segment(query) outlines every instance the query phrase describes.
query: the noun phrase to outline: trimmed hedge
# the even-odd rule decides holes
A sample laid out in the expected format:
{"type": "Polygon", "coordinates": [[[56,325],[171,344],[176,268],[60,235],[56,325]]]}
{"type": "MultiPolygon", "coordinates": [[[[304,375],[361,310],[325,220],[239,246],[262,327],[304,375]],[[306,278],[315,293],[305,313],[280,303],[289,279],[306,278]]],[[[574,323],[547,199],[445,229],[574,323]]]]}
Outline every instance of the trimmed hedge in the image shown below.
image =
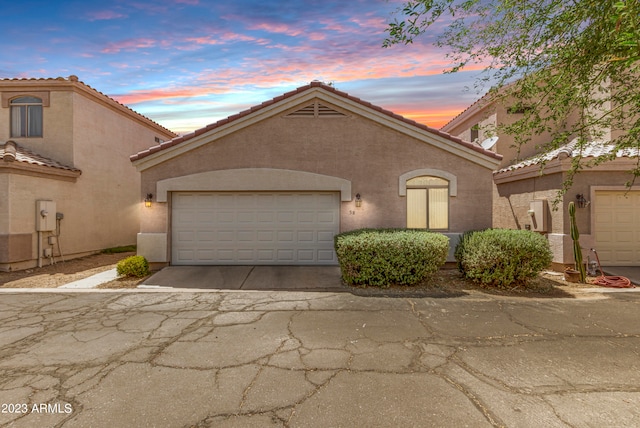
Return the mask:
{"type": "Polygon", "coordinates": [[[465,277],[486,285],[500,286],[519,285],[526,285],[528,280],[537,276],[541,271],[549,266],[552,260],[552,253],[547,240],[542,235],[526,230],[494,229],[465,233],[455,251],[455,255],[459,268],[465,277]]]}
{"type": "Polygon", "coordinates": [[[416,284],[435,272],[445,263],[449,247],[449,238],[441,234],[411,229],[361,229],[336,235],[334,239],[335,247],[344,282],[350,285],[357,285],[387,287],[393,284],[408,285],[416,284]]]}
{"type": "Polygon", "coordinates": [[[134,256],[131,256],[124,259],[119,262],[116,267],[117,275],[120,276],[137,277],[142,278],[150,273],[148,263],[145,257],[138,255],[134,256]]]}

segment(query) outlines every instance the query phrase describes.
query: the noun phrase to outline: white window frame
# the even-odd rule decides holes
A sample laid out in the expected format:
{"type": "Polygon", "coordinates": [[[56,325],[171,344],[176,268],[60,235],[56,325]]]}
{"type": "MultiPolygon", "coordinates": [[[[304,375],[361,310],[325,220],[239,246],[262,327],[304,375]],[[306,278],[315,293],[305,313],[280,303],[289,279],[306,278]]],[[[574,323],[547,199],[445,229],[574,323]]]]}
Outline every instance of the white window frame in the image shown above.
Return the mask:
{"type": "Polygon", "coordinates": [[[38,97],[30,95],[25,95],[16,97],[10,100],[11,122],[11,138],[43,138],[43,109],[44,103],[42,99],[38,97]]]}
{"type": "Polygon", "coordinates": [[[423,177],[436,179],[443,183],[435,184],[406,184],[407,190],[407,228],[421,228],[429,230],[444,232],[448,231],[450,227],[450,215],[449,192],[450,183],[441,177],[429,176],[418,176],[413,178],[423,177]],[[437,201],[437,197],[433,191],[443,190],[446,189],[446,214],[445,212],[446,227],[437,227],[433,222],[437,220],[432,217],[432,210],[437,201]],[[416,214],[421,218],[416,219],[416,214]]]}

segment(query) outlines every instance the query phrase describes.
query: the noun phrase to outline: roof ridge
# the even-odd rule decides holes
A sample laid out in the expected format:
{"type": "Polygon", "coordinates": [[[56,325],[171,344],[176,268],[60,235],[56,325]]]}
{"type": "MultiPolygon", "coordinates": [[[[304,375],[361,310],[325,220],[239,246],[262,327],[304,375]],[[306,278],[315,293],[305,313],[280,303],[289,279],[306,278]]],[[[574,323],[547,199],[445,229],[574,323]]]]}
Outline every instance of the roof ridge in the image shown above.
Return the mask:
{"type": "Polygon", "coordinates": [[[102,92],[82,81],[75,75],[71,75],[67,78],[63,77],[49,78],[0,78],[0,82],[14,82],[29,81],[40,82],[38,81],[47,82],[51,82],[62,81],[80,85],[95,93],[97,95],[104,98],[109,101],[114,103],[145,120],[152,123],[162,129],[166,132],[174,135],[178,135],[169,129],[148,117],[134,110],[130,107],[118,101],[112,97],[102,92]]]}
{"type": "Polygon", "coordinates": [[[364,100],[339,90],[332,86],[317,80],[314,80],[307,84],[237,113],[222,119],[191,132],[151,147],[129,157],[132,162],[146,157],[152,154],[182,143],[211,130],[222,126],[300,93],[310,90],[312,88],[320,88],[383,114],[417,128],[442,137],[464,146],[482,154],[498,159],[502,159],[502,155],[484,149],[478,145],[471,143],[440,130],[404,117],[400,115],[364,100]]]}

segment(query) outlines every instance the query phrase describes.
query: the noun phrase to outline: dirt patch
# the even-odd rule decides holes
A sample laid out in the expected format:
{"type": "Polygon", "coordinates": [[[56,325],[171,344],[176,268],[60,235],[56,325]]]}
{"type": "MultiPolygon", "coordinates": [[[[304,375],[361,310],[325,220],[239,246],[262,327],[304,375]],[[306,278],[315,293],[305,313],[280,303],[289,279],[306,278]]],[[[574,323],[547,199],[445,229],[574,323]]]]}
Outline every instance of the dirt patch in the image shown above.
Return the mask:
{"type": "MultiPolygon", "coordinates": [[[[347,287],[352,294],[363,296],[396,297],[453,297],[466,295],[475,292],[496,295],[530,297],[571,298],[582,288],[594,288],[593,284],[578,284],[565,281],[560,273],[544,273],[532,281],[526,287],[494,288],[485,287],[463,278],[456,269],[442,269],[425,282],[412,286],[391,286],[387,288],[371,287],[347,287]]],[[[13,272],[0,272],[0,288],[53,288],[115,268],[119,261],[136,253],[130,252],[113,254],[98,254],[26,270],[13,272]]],[[[126,277],[116,279],[98,286],[99,289],[114,289],[135,288],[147,278],[132,278],[126,277]]]]}
{"type": "Polygon", "coordinates": [[[118,261],[135,254],[132,252],[109,254],[98,254],[65,261],[60,261],[54,264],[36,268],[12,272],[0,272],[0,288],[55,288],[65,284],[91,276],[101,272],[115,268],[118,261]]]}
{"type": "Polygon", "coordinates": [[[527,297],[536,298],[575,298],[575,293],[582,289],[596,287],[590,283],[584,284],[573,283],[565,281],[562,273],[548,272],[541,273],[538,277],[532,280],[525,286],[506,287],[502,288],[492,287],[487,287],[464,278],[457,269],[442,269],[424,282],[411,286],[393,285],[387,288],[371,287],[358,287],[346,286],[352,294],[361,296],[382,297],[421,297],[444,298],[463,296],[476,292],[494,295],[527,297]]]}

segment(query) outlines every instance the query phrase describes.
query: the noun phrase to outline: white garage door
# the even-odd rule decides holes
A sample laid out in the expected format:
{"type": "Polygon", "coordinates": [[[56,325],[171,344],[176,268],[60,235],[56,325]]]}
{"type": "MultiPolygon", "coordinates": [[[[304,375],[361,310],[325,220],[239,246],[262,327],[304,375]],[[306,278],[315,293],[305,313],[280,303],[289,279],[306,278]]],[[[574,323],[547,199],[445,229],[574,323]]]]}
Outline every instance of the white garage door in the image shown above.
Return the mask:
{"type": "Polygon", "coordinates": [[[640,191],[595,191],[595,235],[596,249],[602,265],[617,266],[640,266],[640,191]]]}
{"type": "Polygon", "coordinates": [[[181,192],[172,194],[172,264],[178,265],[273,264],[337,264],[332,238],[339,232],[340,204],[338,193],[305,192],[278,192],[274,193],[252,192],[233,193],[227,192],[181,192]]]}

